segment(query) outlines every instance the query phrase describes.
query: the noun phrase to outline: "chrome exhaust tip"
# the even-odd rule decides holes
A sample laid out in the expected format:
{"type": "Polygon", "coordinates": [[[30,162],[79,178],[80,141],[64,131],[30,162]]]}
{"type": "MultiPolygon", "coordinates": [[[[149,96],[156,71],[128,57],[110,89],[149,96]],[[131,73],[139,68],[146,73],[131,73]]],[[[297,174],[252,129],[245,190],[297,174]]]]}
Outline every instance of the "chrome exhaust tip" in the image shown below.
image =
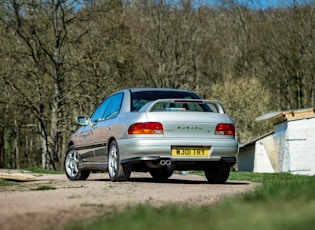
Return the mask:
{"type": "Polygon", "coordinates": [[[171,164],[171,160],[168,159],[164,160],[166,159],[161,159],[158,163],[158,165],[163,166],[170,166],[171,164]]]}
{"type": "Polygon", "coordinates": [[[159,165],[162,166],[166,165],[166,160],[163,160],[163,159],[159,161],[159,165]]]}

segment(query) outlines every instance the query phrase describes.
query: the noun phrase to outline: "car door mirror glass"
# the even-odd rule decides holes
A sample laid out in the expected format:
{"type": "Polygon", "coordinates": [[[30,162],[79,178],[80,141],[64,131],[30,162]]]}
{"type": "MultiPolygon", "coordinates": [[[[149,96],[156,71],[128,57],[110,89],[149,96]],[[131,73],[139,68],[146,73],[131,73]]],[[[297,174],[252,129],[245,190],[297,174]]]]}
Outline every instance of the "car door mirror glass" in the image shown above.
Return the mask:
{"type": "Polygon", "coordinates": [[[88,121],[85,116],[80,115],[75,118],[77,119],[75,119],[78,124],[83,125],[87,125],[88,123],[88,121]]]}

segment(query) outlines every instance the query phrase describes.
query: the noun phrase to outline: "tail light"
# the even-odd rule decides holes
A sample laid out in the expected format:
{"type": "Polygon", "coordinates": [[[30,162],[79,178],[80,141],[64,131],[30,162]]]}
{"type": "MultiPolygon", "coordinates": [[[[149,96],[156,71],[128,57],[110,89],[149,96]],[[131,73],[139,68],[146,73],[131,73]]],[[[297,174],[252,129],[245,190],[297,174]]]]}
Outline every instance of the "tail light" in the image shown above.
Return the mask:
{"type": "Polygon", "coordinates": [[[143,123],[135,123],[130,126],[128,130],[128,134],[163,134],[163,127],[161,123],[157,122],[145,122],[143,123]]]}
{"type": "Polygon", "coordinates": [[[222,123],[217,125],[215,131],[215,135],[230,135],[235,136],[235,126],[232,124],[222,124],[222,123]]]}

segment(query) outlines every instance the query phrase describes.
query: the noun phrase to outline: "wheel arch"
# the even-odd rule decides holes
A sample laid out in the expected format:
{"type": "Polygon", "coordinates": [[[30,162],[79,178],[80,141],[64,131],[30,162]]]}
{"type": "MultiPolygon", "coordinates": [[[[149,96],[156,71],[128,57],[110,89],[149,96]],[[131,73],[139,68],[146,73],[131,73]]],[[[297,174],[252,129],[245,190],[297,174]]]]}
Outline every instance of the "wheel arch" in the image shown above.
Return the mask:
{"type": "Polygon", "coordinates": [[[68,149],[69,147],[74,145],[73,141],[70,141],[68,144],[68,149]]]}
{"type": "Polygon", "coordinates": [[[112,142],[116,140],[114,137],[110,137],[108,140],[107,147],[106,146],[107,153],[107,157],[109,153],[109,149],[112,142]]]}

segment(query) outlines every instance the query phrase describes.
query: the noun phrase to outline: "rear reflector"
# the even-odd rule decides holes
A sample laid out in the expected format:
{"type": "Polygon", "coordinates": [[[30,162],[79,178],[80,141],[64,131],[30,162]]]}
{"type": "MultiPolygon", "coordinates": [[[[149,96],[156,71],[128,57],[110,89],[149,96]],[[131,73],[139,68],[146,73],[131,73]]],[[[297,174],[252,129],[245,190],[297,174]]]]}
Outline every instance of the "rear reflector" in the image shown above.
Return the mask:
{"type": "Polygon", "coordinates": [[[215,135],[230,135],[235,136],[235,126],[232,124],[218,124],[216,127],[215,131],[215,135]]]}
{"type": "Polygon", "coordinates": [[[128,130],[128,134],[163,134],[163,127],[161,123],[157,122],[145,122],[143,123],[136,123],[131,125],[128,130]]]}

